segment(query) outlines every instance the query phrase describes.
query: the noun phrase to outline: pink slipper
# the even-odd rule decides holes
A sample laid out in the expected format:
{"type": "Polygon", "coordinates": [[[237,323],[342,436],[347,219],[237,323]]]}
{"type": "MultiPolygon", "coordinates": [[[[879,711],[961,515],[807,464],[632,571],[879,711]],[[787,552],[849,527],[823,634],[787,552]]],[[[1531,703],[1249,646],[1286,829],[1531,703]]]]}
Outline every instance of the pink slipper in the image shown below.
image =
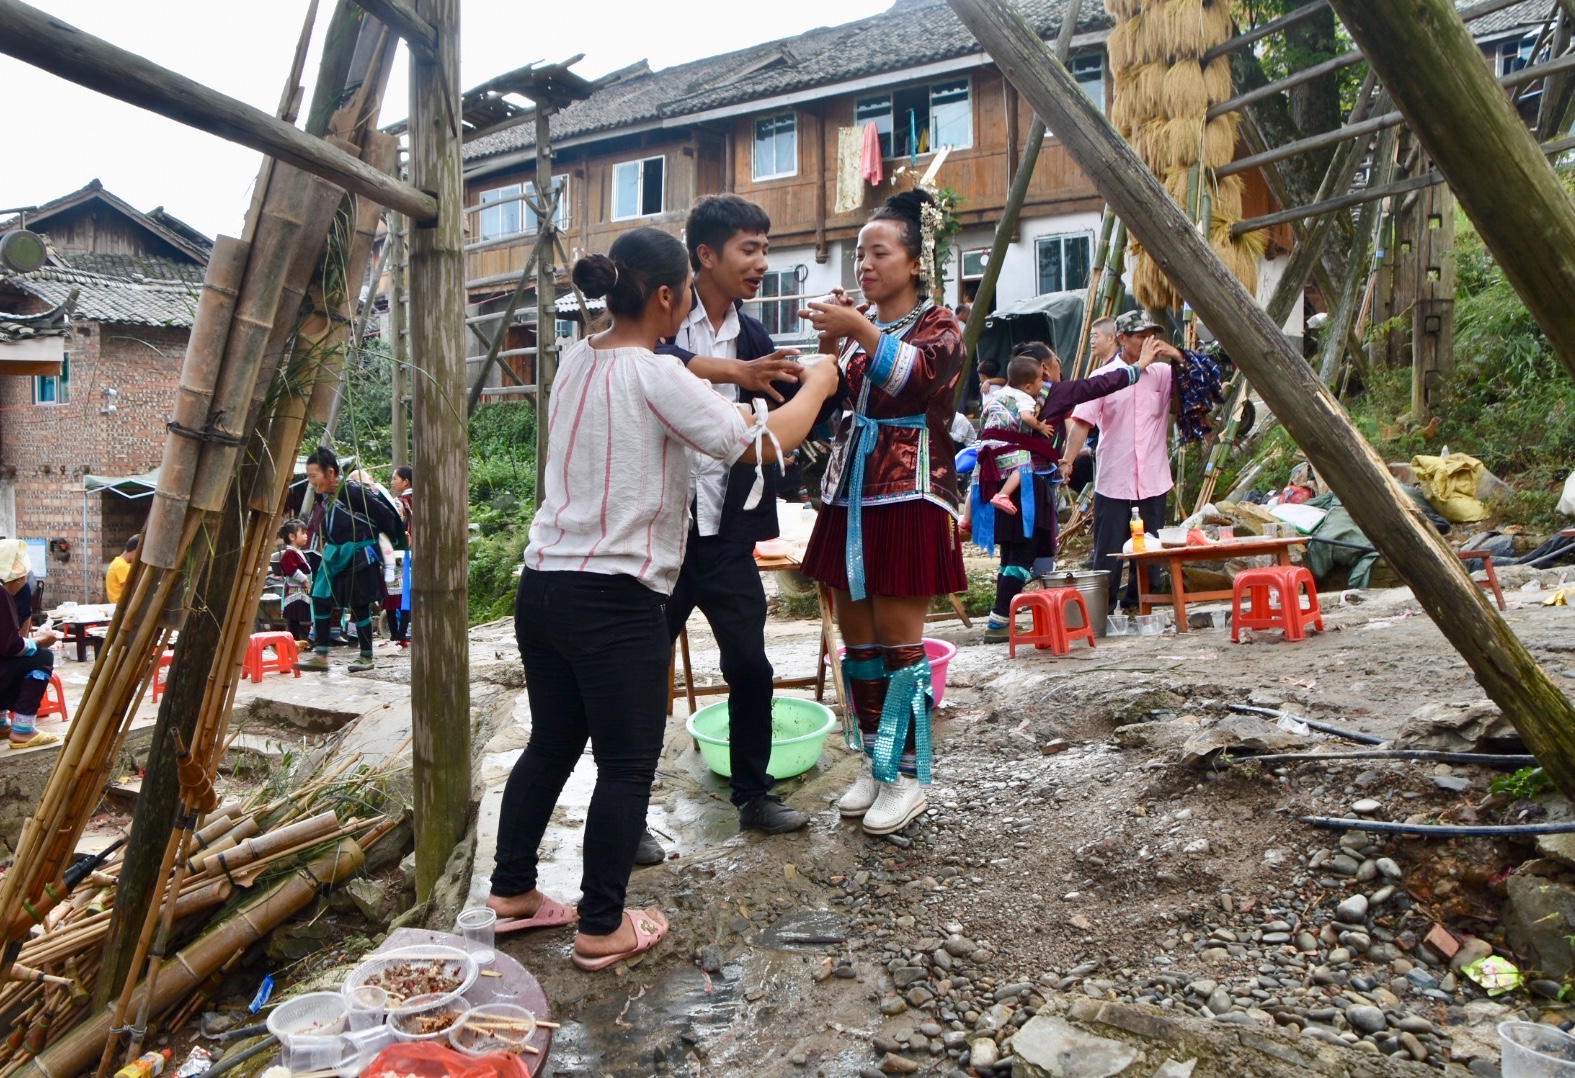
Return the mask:
{"type": "Polygon", "coordinates": [[[999,494],[992,498],[990,503],[993,507],[1010,515],[1016,515],[1018,511],[1016,507],[1012,502],[1009,496],[999,494]]]}
{"type": "Polygon", "coordinates": [[[500,935],[520,931],[558,927],[574,923],[577,919],[577,913],[560,902],[544,896],[540,906],[535,914],[526,918],[519,918],[497,922],[494,929],[495,935],[500,935]]]}
{"type": "Polygon", "coordinates": [[[576,951],[572,957],[573,963],[580,969],[592,972],[602,970],[646,952],[658,944],[668,933],[670,926],[664,919],[659,923],[651,910],[625,910],[625,917],[633,927],[636,937],[636,946],[626,951],[592,959],[583,957],[576,951]]]}

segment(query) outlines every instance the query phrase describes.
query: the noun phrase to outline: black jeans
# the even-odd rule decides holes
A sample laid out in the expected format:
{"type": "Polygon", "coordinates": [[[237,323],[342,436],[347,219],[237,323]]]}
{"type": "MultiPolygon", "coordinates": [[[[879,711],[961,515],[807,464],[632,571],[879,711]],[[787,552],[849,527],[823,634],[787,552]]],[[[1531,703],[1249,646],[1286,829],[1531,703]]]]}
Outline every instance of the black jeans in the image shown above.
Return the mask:
{"type": "Polygon", "coordinates": [[[693,610],[698,608],[710,623],[720,651],[721,670],[729,689],[731,801],[739,806],[770,791],[775,781],[767,772],[771,752],[774,673],[765,650],[764,629],[767,618],[767,601],[753,554],[754,543],[713,537],[698,537],[692,529],[680,575],[665,612],[670,642],[676,640],[693,610]]]}
{"type": "Polygon", "coordinates": [[[12,657],[0,658],[0,719],[4,719],[4,712],[13,711],[20,715],[36,715],[52,674],[53,653],[48,647],[40,647],[30,655],[20,654],[12,657]]]}
{"type": "MultiPolygon", "coordinates": [[[[1109,598],[1111,611],[1115,611],[1120,593],[1125,563],[1117,557],[1130,535],[1131,510],[1136,507],[1148,533],[1155,534],[1164,524],[1167,495],[1163,494],[1134,501],[1106,497],[1096,492],[1093,503],[1094,521],[1094,571],[1109,571],[1109,598]]],[[[1126,593],[1129,606],[1138,603],[1138,579],[1135,567],[1126,593]]],[[[1158,590],[1158,567],[1151,565],[1148,569],[1148,591],[1153,592],[1158,590]]]]}
{"type": "Polygon", "coordinates": [[[516,597],[516,637],[525,668],[532,723],[530,741],[505,786],[491,891],[501,897],[521,894],[535,888],[538,848],[560,793],[589,740],[598,773],[584,829],[579,931],[592,935],[612,934],[622,923],[626,889],[641,836],[664,733],[670,646],[663,609],[666,599],[632,577],[578,572],[542,572],[525,570],[516,597]]]}

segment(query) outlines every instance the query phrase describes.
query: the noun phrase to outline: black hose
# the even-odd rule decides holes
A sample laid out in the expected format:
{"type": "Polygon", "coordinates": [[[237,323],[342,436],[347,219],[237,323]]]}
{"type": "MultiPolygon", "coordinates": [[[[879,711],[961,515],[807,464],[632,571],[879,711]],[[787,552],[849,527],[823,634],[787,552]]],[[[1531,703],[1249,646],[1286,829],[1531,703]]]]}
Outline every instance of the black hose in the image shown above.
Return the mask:
{"type": "Polygon", "coordinates": [[[1373,832],[1445,837],[1478,837],[1575,833],[1575,821],[1567,821],[1520,825],[1444,825],[1410,824],[1382,821],[1309,816],[1295,818],[1300,822],[1320,827],[1373,832]]]}
{"type": "Polygon", "coordinates": [[[1343,738],[1357,743],[1377,745],[1384,743],[1385,739],[1361,732],[1348,730],[1274,709],[1246,705],[1230,704],[1226,707],[1233,712],[1262,715],[1274,718],[1289,718],[1293,721],[1306,725],[1311,729],[1343,738]]]}
{"type": "Polygon", "coordinates": [[[214,1078],[269,1049],[279,1045],[278,1038],[270,1034],[257,1044],[232,1055],[228,1054],[203,1073],[203,1078],[214,1078]]]}
{"type": "Polygon", "coordinates": [[[1468,765],[1478,764],[1487,766],[1515,769],[1536,765],[1536,757],[1528,755],[1458,753],[1430,750],[1387,749],[1333,753],[1286,753],[1236,757],[1231,759],[1231,764],[1347,760],[1416,760],[1468,765]]]}
{"type": "Polygon", "coordinates": [[[222,1043],[257,1036],[267,1032],[267,1027],[265,1023],[258,1024],[236,1028],[217,1035],[214,1039],[222,1043]]]}

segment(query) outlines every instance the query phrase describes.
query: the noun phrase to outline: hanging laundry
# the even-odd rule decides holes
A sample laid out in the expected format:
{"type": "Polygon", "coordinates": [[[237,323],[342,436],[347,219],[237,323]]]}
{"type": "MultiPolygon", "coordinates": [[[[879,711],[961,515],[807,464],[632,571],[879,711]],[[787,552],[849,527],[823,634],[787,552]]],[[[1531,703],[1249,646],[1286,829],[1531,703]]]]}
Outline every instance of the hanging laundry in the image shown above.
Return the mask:
{"type": "Polygon", "coordinates": [[[836,189],[834,208],[835,214],[845,214],[855,212],[862,206],[863,198],[862,180],[864,136],[857,127],[845,127],[838,130],[836,189]]]}
{"type": "Polygon", "coordinates": [[[920,132],[918,153],[923,154],[928,153],[930,149],[929,140],[929,129],[927,128],[920,132]]]}
{"type": "MultiPolygon", "coordinates": [[[[863,143],[860,176],[872,186],[878,186],[884,178],[883,165],[883,157],[878,126],[873,122],[868,122],[863,129],[863,143]]],[[[862,205],[862,192],[859,200],[862,205]]]]}
{"type": "Polygon", "coordinates": [[[916,166],[918,153],[918,133],[915,110],[909,109],[910,129],[909,148],[910,166],[916,166]]]}

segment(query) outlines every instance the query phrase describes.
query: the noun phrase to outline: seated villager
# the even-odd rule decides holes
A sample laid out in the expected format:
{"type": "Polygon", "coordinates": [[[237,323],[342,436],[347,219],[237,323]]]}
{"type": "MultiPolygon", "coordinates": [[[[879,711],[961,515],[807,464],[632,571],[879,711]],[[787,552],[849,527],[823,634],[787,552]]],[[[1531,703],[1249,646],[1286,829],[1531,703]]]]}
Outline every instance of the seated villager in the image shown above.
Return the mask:
{"type": "Polygon", "coordinates": [[[30,561],[25,541],[17,539],[0,540],[0,583],[4,583],[4,596],[0,600],[0,713],[12,712],[12,721],[0,725],[6,731],[11,748],[31,748],[58,743],[58,735],[36,731],[37,712],[52,675],[53,653],[49,648],[60,638],[53,632],[45,629],[29,636],[22,631],[15,598],[27,584],[30,561]]]}

